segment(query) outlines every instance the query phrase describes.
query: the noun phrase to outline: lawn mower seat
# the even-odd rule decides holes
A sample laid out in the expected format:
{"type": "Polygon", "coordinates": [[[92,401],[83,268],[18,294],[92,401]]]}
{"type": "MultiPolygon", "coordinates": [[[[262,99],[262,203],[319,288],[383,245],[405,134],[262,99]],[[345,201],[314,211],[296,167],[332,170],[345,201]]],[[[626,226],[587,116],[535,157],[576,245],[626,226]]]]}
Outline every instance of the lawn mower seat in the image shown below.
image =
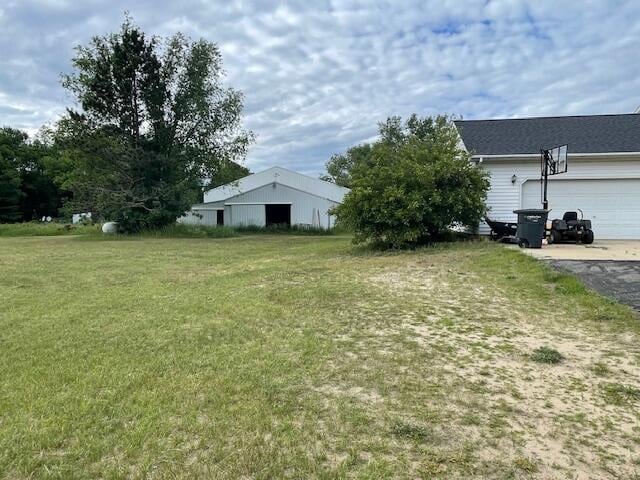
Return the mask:
{"type": "Polygon", "coordinates": [[[578,215],[576,211],[569,211],[564,213],[563,218],[563,219],[569,227],[578,225],[578,215]]]}

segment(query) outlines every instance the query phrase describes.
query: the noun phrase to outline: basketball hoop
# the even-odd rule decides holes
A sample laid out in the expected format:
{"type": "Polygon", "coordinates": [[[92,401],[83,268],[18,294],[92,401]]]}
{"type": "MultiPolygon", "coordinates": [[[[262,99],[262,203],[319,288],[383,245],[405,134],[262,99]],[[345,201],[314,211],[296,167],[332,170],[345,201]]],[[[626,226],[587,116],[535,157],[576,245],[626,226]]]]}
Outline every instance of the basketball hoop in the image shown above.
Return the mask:
{"type": "Polygon", "coordinates": [[[549,149],[541,149],[541,173],[542,199],[543,207],[546,211],[548,207],[547,193],[548,189],[548,176],[566,173],[568,169],[568,145],[563,145],[549,149]]]}

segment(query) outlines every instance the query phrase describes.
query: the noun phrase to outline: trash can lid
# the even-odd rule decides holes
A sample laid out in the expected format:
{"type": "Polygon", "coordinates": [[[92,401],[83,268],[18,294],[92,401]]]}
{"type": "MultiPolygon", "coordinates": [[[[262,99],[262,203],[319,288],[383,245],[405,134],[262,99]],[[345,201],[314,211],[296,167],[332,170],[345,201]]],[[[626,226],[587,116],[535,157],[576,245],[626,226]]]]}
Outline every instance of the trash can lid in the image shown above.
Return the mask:
{"type": "Polygon", "coordinates": [[[546,214],[550,211],[549,210],[541,209],[521,209],[517,210],[514,210],[513,213],[518,214],[522,213],[523,214],[546,214]]]}

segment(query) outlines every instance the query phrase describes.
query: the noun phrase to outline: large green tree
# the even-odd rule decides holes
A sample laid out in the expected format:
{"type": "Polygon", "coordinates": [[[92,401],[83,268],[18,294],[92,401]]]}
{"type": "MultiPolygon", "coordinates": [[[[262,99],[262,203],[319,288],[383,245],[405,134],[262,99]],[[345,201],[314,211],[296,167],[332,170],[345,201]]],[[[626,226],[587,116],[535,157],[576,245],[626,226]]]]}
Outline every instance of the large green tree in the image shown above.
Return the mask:
{"type": "Polygon", "coordinates": [[[20,188],[20,178],[19,174],[10,161],[4,157],[0,152],[0,223],[11,223],[19,221],[22,216],[20,205],[23,195],[20,188]]]}
{"type": "Polygon", "coordinates": [[[457,131],[448,117],[443,116],[420,118],[413,115],[406,123],[395,117],[380,125],[380,139],[372,144],[366,160],[366,168],[356,168],[352,170],[351,191],[336,211],[339,222],[350,226],[355,230],[355,242],[369,241],[393,248],[415,245],[422,242],[439,239],[454,225],[475,227],[485,212],[485,199],[489,185],[487,174],[470,162],[468,153],[459,147],[457,131]]]}
{"type": "Polygon", "coordinates": [[[235,89],[223,87],[222,56],[215,44],[205,40],[192,41],[179,33],[165,40],[147,36],[127,17],[117,33],[93,38],[88,45],[78,47],[73,62],[75,72],[63,78],[63,85],[76,96],[80,109],[70,111],[57,127],[55,140],[62,150],[60,162],[71,167],[58,176],[63,185],[74,192],[72,207],[82,211],[91,211],[104,218],[117,221],[123,230],[130,231],[160,227],[171,223],[199,199],[203,185],[219,176],[229,165],[243,159],[253,135],[241,128],[242,94],[235,89]]]}
{"type": "MultiPolygon", "coordinates": [[[[420,118],[414,113],[404,123],[399,116],[391,116],[384,122],[378,123],[379,141],[374,144],[398,145],[410,138],[426,141],[433,135],[436,129],[440,127],[442,123],[448,123],[448,119],[442,116],[434,118],[428,117],[420,118]]],[[[373,144],[365,143],[348,148],[344,154],[334,154],[326,164],[327,174],[322,179],[350,188],[355,178],[361,173],[366,174],[368,168],[373,165],[373,144]]],[[[447,138],[440,136],[439,141],[444,142],[447,148],[455,148],[457,144],[457,135],[455,131],[451,131],[452,135],[447,138]]]]}
{"type": "Polygon", "coordinates": [[[369,166],[372,153],[372,146],[369,144],[360,144],[346,150],[346,152],[341,154],[334,154],[326,164],[327,174],[321,177],[324,180],[332,182],[344,187],[351,188],[354,176],[357,176],[359,170],[365,169],[369,166]]]}
{"type": "MultiPolygon", "coordinates": [[[[14,204],[18,201],[18,215],[4,215],[3,221],[27,221],[37,219],[43,216],[58,216],[58,211],[67,193],[59,189],[54,182],[53,176],[48,167],[53,156],[54,148],[39,139],[31,140],[25,132],[8,127],[0,128],[0,156],[3,160],[0,170],[3,180],[3,195],[4,209],[8,208],[7,202],[14,204]],[[9,193],[14,187],[20,192],[16,195],[9,193]]],[[[10,207],[13,212],[15,207],[10,207]]]]}
{"type": "Polygon", "coordinates": [[[21,203],[23,196],[21,189],[21,181],[18,164],[24,149],[24,145],[27,138],[26,134],[15,129],[5,127],[0,129],[0,222],[5,223],[16,222],[22,219],[21,203]]]}
{"type": "Polygon", "coordinates": [[[251,174],[251,171],[245,166],[235,162],[229,161],[220,164],[216,176],[210,179],[208,183],[208,188],[213,188],[230,183],[234,182],[239,179],[251,174]]]}

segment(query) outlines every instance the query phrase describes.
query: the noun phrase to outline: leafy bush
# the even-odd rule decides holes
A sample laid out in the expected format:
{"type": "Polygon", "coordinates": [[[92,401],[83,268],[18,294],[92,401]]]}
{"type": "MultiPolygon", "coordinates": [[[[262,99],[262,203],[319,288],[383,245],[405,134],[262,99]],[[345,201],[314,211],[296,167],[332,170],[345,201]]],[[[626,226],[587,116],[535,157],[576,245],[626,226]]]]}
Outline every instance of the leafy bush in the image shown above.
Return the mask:
{"type": "Polygon", "coordinates": [[[355,243],[370,242],[386,247],[399,248],[440,239],[454,226],[463,227],[476,227],[486,211],[485,201],[489,183],[487,173],[471,164],[468,153],[458,147],[458,136],[455,127],[448,117],[443,116],[421,119],[413,116],[403,126],[397,117],[380,126],[381,139],[372,146],[367,162],[367,168],[356,168],[351,172],[352,189],[341,205],[334,209],[340,223],[349,226],[355,231],[355,243]]]}
{"type": "Polygon", "coordinates": [[[564,358],[562,354],[556,350],[546,346],[537,348],[532,354],[530,358],[534,361],[539,363],[554,364],[560,363],[564,358]]]}

